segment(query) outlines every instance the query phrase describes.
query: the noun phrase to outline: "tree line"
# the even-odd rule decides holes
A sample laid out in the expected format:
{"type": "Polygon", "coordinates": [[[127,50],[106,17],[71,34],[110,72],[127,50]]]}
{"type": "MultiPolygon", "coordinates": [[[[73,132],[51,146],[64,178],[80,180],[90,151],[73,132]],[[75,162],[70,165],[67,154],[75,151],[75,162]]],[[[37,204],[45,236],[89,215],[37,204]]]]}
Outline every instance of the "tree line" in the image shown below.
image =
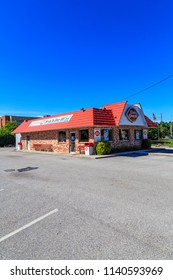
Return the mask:
{"type": "Polygon", "coordinates": [[[158,126],[158,128],[154,128],[148,129],[148,138],[152,140],[157,140],[161,138],[170,137],[171,139],[172,133],[171,134],[172,127],[171,129],[172,125],[172,122],[163,122],[163,121],[160,123],[156,123],[158,126]]]}
{"type": "Polygon", "coordinates": [[[16,121],[11,121],[13,122],[8,121],[1,129],[0,127],[0,147],[8,146],[11,145],[15,145],[15,137],[13,133],[11,132],[13,132],[15,128],[17,128],[18,125],[16,121]]]}

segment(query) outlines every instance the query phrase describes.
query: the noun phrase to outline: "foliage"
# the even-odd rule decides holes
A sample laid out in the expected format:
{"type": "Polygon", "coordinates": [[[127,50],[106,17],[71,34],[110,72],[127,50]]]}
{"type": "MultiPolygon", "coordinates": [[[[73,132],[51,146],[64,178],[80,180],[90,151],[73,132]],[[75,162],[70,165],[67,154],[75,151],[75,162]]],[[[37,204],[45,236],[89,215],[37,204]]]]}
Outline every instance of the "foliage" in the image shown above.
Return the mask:
{"type": "Polygon", "coordinates": [[[142,142],[142,148],[145,149],[150,149],[151,147],[151,140],[149,139],[143,139],[142,142]]]}
{"type": "Polygon", "coordinates": [[[156,128],[152,128],[148,129],[148,138],[152,140],[157,140],[158,138],[158,129],[156,128]]]}
{"type": "Polygon", "coordinates": [[[113,148],[111,150],[111,153],[118,153],[123,152],[134,151],[139,150],[142,148],[139,146],[123,146],[119,147],[113,148]]]}
{"type": "Polygon", "coordinates": [[[5,126],[4,125],[1,129],[0,127],[0,135],[12,135],[13,130],[17,128],[18,125],[16,121],[11,121],[13,122],[8,121],[5,126]]]}
{"type": "Polygon", "coordinates": [[[105,155],[110,153],[111,151],[111,144],[109,142],[105,141],[100,141],[102,142],[98,142],[96,147],[96,151],[97,155],[105,155]]]}
{"type": "Polygon", "coordinates": [[[13,135],[0,135],[0,147],[2,147],[10,145],[14,145],[15,143],[15,136],[13,135]]]}
{"type": "MultiPolygon", "coordinates": [[[[159,138],[164,138],[166,136],[170,136],[171,134],[171,122],[163,122],[163,121],[159,124],[158,122],[157,124],[159,127],[159,138]]],[[[148,129],[148,138],[152,140],[158,140],[158,128],[152,128],[148,129]]]]}

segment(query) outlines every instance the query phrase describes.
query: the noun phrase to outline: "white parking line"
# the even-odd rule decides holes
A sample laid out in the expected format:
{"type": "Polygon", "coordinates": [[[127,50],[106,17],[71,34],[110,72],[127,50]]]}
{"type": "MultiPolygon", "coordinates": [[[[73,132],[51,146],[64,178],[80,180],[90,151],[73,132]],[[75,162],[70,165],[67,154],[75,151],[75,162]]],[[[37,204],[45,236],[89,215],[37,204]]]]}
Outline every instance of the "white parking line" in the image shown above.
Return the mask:
{"type": "Polygon", "coordinates": [[[1,238],[0,239],[0,243],[14,235],[33,225],[38,222],[55,213],[59,210],[57,209],[55,209],[50,212],[36,219],[29,223],[10,233],[1,238]]]}
{"type": "Polygon", "coordinates": [[[0,193],[2,191],[4,191],[4,189],[0,189],[0,193]]]}

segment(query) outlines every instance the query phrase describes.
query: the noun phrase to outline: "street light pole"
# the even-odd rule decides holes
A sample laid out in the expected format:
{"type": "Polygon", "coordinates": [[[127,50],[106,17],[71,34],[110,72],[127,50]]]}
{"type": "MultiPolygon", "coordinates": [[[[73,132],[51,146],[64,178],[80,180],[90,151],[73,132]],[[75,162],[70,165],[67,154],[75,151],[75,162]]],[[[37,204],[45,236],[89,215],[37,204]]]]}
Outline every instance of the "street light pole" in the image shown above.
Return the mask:
{"type": "Polygon", "coordinates": [[[172,138],[172,117],[171,115],[170,128],[170,132],[172,138]]]}

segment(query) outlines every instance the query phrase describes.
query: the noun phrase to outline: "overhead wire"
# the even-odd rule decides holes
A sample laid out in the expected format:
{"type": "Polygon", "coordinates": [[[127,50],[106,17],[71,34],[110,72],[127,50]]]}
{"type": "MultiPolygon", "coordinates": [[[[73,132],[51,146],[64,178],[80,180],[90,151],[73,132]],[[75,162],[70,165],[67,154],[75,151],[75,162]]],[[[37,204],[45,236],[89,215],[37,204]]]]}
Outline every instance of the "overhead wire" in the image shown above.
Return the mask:
{"type": "Polygon", "coordinates": [[[161,83],[162,83],[167,80],[173,77],[173,73],[172,75],[170,75],[163,79],[145,88],[144,89],[137,92],[126,97],[120,100],[122,101],[123,99],[123,101],[128,99],[145,91],[146,91],[151,88],[161,83]]]}

